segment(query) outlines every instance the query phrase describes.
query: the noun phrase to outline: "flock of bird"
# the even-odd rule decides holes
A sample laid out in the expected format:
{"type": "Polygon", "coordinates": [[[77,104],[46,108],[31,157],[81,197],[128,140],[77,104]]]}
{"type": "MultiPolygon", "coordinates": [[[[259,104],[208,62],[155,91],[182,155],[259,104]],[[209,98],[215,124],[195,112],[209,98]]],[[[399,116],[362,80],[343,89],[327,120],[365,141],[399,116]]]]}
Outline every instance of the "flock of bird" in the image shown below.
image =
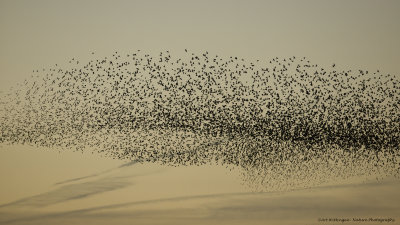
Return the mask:
{"type": "Polygon", "coordinates": [[[399,174],[400,112],[400,80],[395,76],[361,70],[338,71],[335,64],[324,68],[312,63],[304,57],[275,58],[268,60],[249,61],[236,57],[211,56],[208,52],[197,54],[185,50],[183,58],[176,58],[168,51],[153,55],[143,53],[139,50],[125,55],[116,52],[111,56],[89,60],[86,64],[72,58],[64,69],[59,66],[33,71],[32,77],[19,85],[2,97],[0,143],[15,144],[29,144],[42,147],[97,151],[114,158],[163,163],[174,165],[199,165],[214,161],[243,168],[251,182],[265,185],[273,178],[283,181],[274,184],[285,184],[288,188],[324,182],[333,177],[346,177],[371,173],[399,174]],[[287,185],[289,177],[297,181],[287,185]]]}

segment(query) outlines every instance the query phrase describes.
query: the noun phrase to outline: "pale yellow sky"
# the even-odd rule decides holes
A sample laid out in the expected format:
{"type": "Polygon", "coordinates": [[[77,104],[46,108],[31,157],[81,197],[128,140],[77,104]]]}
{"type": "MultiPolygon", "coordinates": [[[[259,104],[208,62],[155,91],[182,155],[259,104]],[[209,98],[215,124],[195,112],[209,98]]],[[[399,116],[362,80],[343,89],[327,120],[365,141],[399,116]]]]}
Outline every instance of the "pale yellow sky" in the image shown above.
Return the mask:
{"type": "Polygon", "coordinates": [[[174,51],[177,56],[186,48],[196,52],[208,51],[212,53],[227,56],[234,55],[251,59],[260,59],[278,56],[305,56],[316,63],[329,65],[335,61],[340,68],[380,70],[385,73],[399,74],[400,44],[400,26],[398,26],[400,5],[400,1],[376,1],[372,0],[348,1],[255,1],[213,1],[209,0],[195,1],[60,1],[16,1],[0,0],[0,90],[4,90],[18,81],[30,76],[32,70],[51,66],[57,63],[61,65],[73,57],[83,60],[90,56],[90,51],[95,51],[102,56],[108,55],[115,51],[128,52],[138,49],[149,52],[156,52],[166,50],[174,51]]]}
{"type": "MultiPolygon", "coordinates": [[[[383,74],[390,73],[400,77],[400,1],[360,0],[356,1],[296,0],[289,1],[233,0],[168,0],[145,0],[141,1],[103,0],[0,0],[0,92],[4,92],[10,87],[30,77],[32,70],[51,67],[57,64],[63,67],[72,57],[84,61],[91,58],[109,56],[114,52],[129,53],[138,49],[151,53],[169,50],[176,58],[184,54],[184,49],[199,53],[207,51],[214,55],[243,57],[251,60],[277,57],[305,56],[316,64],[331,65],[334,61],[339,69],[356,69],[380,70],[383,74]]],[[[68,224],[74,223],[89,224],[112,224],[114,217],[122,224],[137,220],[143,224],[152,224],[169,219],[170,224],[197,222],[201,224],[221,224],[246,223],[252,214],[252,224],[262,224],[266,221],[282,220],[280,224],[292,224],[301,220],[301,224],[326,224],[317,222],[318,217],[367,217],[371,216],[394,217],[399,222],[398,188],[400,182],[349,186],[319,190],[289,193],[277,197],[266,195],[259,198],[240,194],[249,192],[238,174],[222,167],[205,166],[201,167],[162,168],[160,174],[157,165],[148,168],[143,165],[120,167],[124,162],[85,153],[83,154],[17,146],[0,146],[0,209],[0,224],[5,221],[12,221],[16,224],[68,224]],[[28,206],[26,211],[12,211],[8,206],[28,206]],[[132,208],[118,212],[121,202],[132,208]],[[44,208],[34,208],[36,202],[47,203],[44,208]],[[180,196],[192,196],[189,203],[180,196]],[[56,183],[72,179],[74,182],[56,183]],[[147,200],[158,200],[149,205],[147,200]],[[159,216],[154,220],[154,211],[159,216]]]]}

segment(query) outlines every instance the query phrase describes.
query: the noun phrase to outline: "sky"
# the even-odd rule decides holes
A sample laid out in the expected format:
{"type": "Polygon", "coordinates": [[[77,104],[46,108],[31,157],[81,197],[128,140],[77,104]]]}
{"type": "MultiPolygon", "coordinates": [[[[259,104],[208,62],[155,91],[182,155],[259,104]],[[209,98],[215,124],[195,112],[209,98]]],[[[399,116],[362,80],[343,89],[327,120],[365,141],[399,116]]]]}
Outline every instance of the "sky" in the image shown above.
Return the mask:
{"type": "MultiPolygon", "coordinates": [[[[248,0],[171,0],[115,1],[95,0],[0,0],[0,92],[5,92],[11,87],[31,76],[33,70],[52,67],[56,64],[65,65],[73,58],[83,61],[90,60],[93,56],[101,58],[115,52],[128,53],[138,50],[155,54],[168,50],[178,57],[187,49],[198,54],[207,51],[212,55],[235,56],[252,60],[279,57],[306,57],[314,63],[324,65],[336,64],[338,70],[380,70],[382,74],[388,73],[400,77],[400,1],[394,0],[331,0],[279,0],[274,1],[248,0]]],[[[305,224],[322,224],[317,221],[318,216],[361,216],[379,216],[394,217],[400,210],[397,202],[400,197],[398,190],[399,182],[381,185],[347,186],[312,192],[298,192],[278,197],[270,196],[247,196],[247,190],[240,182],[238,175],[233,176],[224,168],[205,168],[177,169],[140,166],[97,156],[34,149],[26,146],[0,146],[0,224],[5,221],[16,224],[53,224],[60,221],[66,224],[77,223],[110,223],[112,218],[120,218],[120,224],[129,223],[134,219],[142,223],[161,223],[166,220],[172,224],[187,223],[193,219],[200,224],[234,224],[232,218],[237,218],[236,222],[243,225],[253,214],[254,224],[262,223],[267,219],[265,215],[273,215],[272,220],[287,219],[280,224],[293,224],[297,217],[305,224]],[[12,214],[3,213],[10,208],[12,214]],[[225,193],[237,193],[227,197],[225,193]],[[347,209],[343,203],[350,203],[347,209]]]]}
{"type": "Polygon", "coordinates": [[[323,0],[287,1],[248,1],[226,0],[182,1],[177,0],[165,1],[157,0],[143,1],[74,1],[20,1],[0,0],[0,90],[4,90],[29,77],[34,69],[48,68],[56,64],[62,65],[72,58],[87,59],[92,51],[101,56],[108,55],[116,51],[127,53],[140,49],[146,52],[155,53],[166,50],[172,51],[179,56],[186,48],[194,52],[200,53],[205,51],[224,56],[232,55],[249,59],[265,59],[281,56],[291,56],[306,57],[315,63],[325,65],[337,64],[340,69],[359,69],[380,70],[384,73],[399,74],[400,42],[400,26],[398,26],[400,5],[400,1],[376,1],[372,0],[352,1],[327,1],[323,0]]]}

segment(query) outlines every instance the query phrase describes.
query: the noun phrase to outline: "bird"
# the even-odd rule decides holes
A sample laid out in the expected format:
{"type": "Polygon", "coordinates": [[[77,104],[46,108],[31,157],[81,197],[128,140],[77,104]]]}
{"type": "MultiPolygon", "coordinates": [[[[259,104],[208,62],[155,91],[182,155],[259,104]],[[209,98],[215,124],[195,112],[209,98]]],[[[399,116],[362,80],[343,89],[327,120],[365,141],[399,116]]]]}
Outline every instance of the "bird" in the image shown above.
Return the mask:
{"type": "MultiPolygon", "coordinates": [[[[293,176],[293,170],[303,171],[300,177],[310,182],[318,182],[311,168],[322,161],[327,165],[333,162],[338,164],[346,154],[355,154],[354,161],[348,163],[372,162],[381,159],[375,155],[387,154],[391,158],[399,149],[399,119],[400,90],[398,77],[391,75],[382,75],[378,70],[374,76],[366,77],[364,70],[335,71],[333,67],[324,68],[303,57],[278,58],[250,60],[240,56],[227,57],[207,51],[188,54],[184,57],[176,57],[172,51],[164,51],[157,54],[152,54],[137,50],[124,55],[116,51],[110,56],[90,59],[86,61],[73,57],[74,64],[63,67],[60,63],[56,64],[57,70],[33,69],[33,76],[17,86],[1,104],[4,115],[1,119],[0,143],[28,143],[36,146],[65,148],[83,151],[90,149],[100,149],[98,153],[122,160],[137,160],[141,162],[156,162],[177,166],[209,164],[216,161],[225,165],[238,167],[249,173],[245,176],[252,182],[265,185],[271,171],[284,182],[286,176],[293,176]]],[[[395,163],[385,163],[385,169],[398,170],[399,165],[395,163]]],[[[334,170],[338,176],[349,176],[340,170],[334,170]]],[[[286,188],[293,188],[292,183],[286,188]]],[[[305,182],[299,180],[299,185],[305,182]]]]}

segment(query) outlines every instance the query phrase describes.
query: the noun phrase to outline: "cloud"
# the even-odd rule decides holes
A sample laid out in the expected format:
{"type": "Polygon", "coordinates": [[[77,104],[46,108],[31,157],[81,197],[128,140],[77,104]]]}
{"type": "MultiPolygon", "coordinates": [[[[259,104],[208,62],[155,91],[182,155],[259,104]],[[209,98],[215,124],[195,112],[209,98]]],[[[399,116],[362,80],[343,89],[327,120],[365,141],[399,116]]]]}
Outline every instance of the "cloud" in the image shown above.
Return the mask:
{"type": "Polygon", "coordinates": [[[0,206],[1,207],[9,207],[13,206],[26,207],[43,207],[54,204],[76,199],[80,199],[105,192],[111,191],[125,187],[132,184],[124,177],[106,177],[93,181],[62,186],[52,191],[33,196],[0,206]]]}
{"type": "MultiPolygon", "coordinates": [[[[381,203],[374,203],[372,199],[351,197],[345,201],[334,194],[316,195],[306,192],[283,193],[279,192],[267,193],[250,193],[230,193],[203,195],[196,195],[123,203],[57,213],[51,213],[6,221],[10,224],[29,221],[30,224],[54,224],[66,224],[75,222],[86,223],[124,224],[124,220],[134,224],[246,224],[275,221],[281,224],[289,224],[297,221],[316,222],[319,217],[339,215],[347,217],[369,213],[374,213],[382,215],[395,213],[399,206],[381,203]],[[150,207],[144,207],[149,204],[155,204],[150,207]]],[[[356,191],[360,187],[354,187],[356,191]]]]}
{"type": "MultiPolygon", "coordinates": [[[[120,203],[76,210],[53,213],[33,214],[25,214],[6,221],[0,221],[6,224],[55,224],[70,224],[75,222],[91,224],[99,223],[108,224],[122,224],[127,221],[137,224],[189,224],[194,224],[240,224],[260,221],[273,223],[278,221],[282,224],[292,224],[296,221],[305,221],[309,223],[295,223],[299,224],[310,224],[310,222],[316,222],[319,217],[339,215],[343,217],[349,217],[363,215],[371,216],[376,215],[396,215],[399,209],[397,202],[400,198],[393,195],[393,190],[397,190],[399,183],[383,182],[382,183],[334,185],[288,192],[256,192],[222,193],[203,195],[195,195],[120,203]],[[375,198],[371,198],[371,193],[374,193],[375,198]],[[375,201],[379,197],[382,201],[375,201]]],[[[64,200],[78,198],[124,186],[124,177],[115,177],[102,179],[92,182],[88,182],[72,188],[68,185],[65,190],[75,190],[75,194],[64,198],[64,200]],[[83,188],[90,189],[93,192],[77,191],[75,189],[83,188]],[[105,187],[99,184],[106,183],[105,187]]],[[[52,195],[47,194],[40,197],[35,196],[23,204],[37,204],[37,199],[47,199],[48,204],[52,195]]],[[[58,191],[58,196],[65,191],[58,191]]]]}
{"type": "Polygon", "coordinates": [[[96,173],[89,175],[76,178],[70,179],[69,179],[55,183],[55,185],[59,185],[64,184],[81,180],[98,176],[103,175],[105,174],[113,171],[120,168],[123,168],[135,165],[140,161],[134,160],[127,163],[121,165],[116,168],[109,169],[98,173],[96,173]]]}
{"type": "Polygon", "coordinates": [[[141,161],[138,160],[133,160],[129,162],[121,165],[117,168],[122,168],[131,166],[135,165],[141,161]]]}
{"type": "Polygon", "coordinates": [[[133,161],[121,165],[121,166],[98,173],[82,177],[72,179],[56,183],[65,185],[60,186],[54,190],[25,198],[6,204],[0,205],[0,208],[13,207],[45,207],[50,205],[72,200],[80,199],[106,192],[112,191],[132,185],[132,180],[129,178],[147,175],[162,171],[160,169],[123,176],[109,176],[95,179],[97,180],[90,181],[71,184],[64,184],[73,181],[79,181],[88,178],[96,177],[112,171],[131,166],[137,163],[133,161]]]}

